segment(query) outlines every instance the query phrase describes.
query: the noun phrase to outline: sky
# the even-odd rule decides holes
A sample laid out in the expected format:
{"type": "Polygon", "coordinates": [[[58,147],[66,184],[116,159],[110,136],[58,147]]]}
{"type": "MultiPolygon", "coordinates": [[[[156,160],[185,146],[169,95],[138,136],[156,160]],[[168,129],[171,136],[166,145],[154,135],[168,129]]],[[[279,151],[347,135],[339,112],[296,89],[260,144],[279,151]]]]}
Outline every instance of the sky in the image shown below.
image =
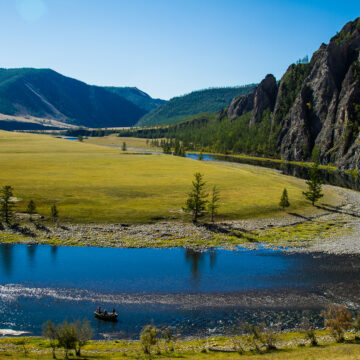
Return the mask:
{"type": "Polygon", "coordinates": [[[317,50],[322,42],[328,43],[329,39],[347,22],[360,16],[360,1],[304,0],[150,0],[0,0],[0,67],[7,68],[23,67],[50,68],[63,74],[94,85],[118,86],[135,86],[156,98],[167,99],[207,87],[234,86],[259,82],[270,72],[279,80],[290,64],[317,50]]]}

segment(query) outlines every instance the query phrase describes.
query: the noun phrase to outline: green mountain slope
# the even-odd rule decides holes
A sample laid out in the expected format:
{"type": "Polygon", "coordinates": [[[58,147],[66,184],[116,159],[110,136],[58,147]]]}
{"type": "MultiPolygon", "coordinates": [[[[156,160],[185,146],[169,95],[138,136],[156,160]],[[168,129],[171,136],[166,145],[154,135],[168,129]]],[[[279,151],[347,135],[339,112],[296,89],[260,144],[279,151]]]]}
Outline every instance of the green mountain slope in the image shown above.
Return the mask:
{"type": "Polygon", "coordinates": [[[164,104],[146,114],[140,119],[136,125],[141,126],[147,126],[174,123],[183,120],[188,117],[201,113],[215,113],[229,105],[232,99],[241,95],[250,93],[256,86],[256,84],[251,84],[240,87],[216,88],[195,91],[186,95],[173,98],[164,104]]]}
{"type": "Polygon", "coordinates": [[[199,150],[226,153],[243,153],[258,156],[275,157],[290,161],[307,161],[315,159],[326,165],[334,165],[341,169],[351,170],[358,177],[360,166],[360,17],[347,23],[327,44],[323,43],[312,56],[310,62],[305,58],[295,64],[291,64],[278,83],[272,74],[267,75],[251,93],[234,98],[229,106],[216,114],[201,114],[176,124],[139,130],[131,135],[153,138],[178,139],[187,150],[199,150]]]}
{"type": "Polygon", "coordinates": [[[114,93],[131,102],[140,108],[148,112],[152,110],[167,102],[161,99],[155,99],[151,97],[146,93],[142,91],[135,87],[104,87],[105,89],[114,93]]]}
{"type": "Polygon", "coordinates": [[[41,118],[56,120],[65,123],[89,127],[132,126],[147,112],[124,98],[101,87],[88,85],[80,81],[66,77],[50,69],[42,69],[22,68],[20,69],[0,69],[0,113],[8,115],[33,116],[41,118]]]}

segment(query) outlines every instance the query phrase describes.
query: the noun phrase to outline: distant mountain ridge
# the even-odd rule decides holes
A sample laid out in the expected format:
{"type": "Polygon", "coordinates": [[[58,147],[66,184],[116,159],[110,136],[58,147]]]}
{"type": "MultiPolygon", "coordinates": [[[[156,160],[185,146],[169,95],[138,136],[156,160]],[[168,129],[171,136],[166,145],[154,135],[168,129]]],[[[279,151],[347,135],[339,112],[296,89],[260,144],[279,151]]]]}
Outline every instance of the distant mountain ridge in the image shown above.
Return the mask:
{"type": "Polygon", "coordinates": [[[233,98],[249,93],[256,87],[256,83],[237,87],[213,88],[195,91],[185,95],[172,98],[167,102],[146,114],[137,122],[136,126],[151,126],[156,125],[169,124],[181,121],[189,117],[202,113],[215,113],[229,105],[233,98]]]}
{"type": "Polygon", "coordinates": [[[126,88],[118,91],[114,88],[110,91],[107,87],[94,86],[62,75],[50,69],[18,68],[20,69],[0,69],[0,113],[13,116],[33,117],[54,120],[61,123],[89,127],[124,127],[133,125],[148,111],[149,107],[155,108],[162,100],[154,99],[137,89],[126,88]],[[135,94],[145,99],[142,107],[137,105],[137,101],[132,101],[128,98],[136,98],[135,94]]]}
{"type": "Polygon", "coordinates": [[[105,89],[110,91],[122,97],[136,105],[140,108],[148,112],[152,110],[165,103],[166,103],[166,100],[159,99],[155,99],[151,97],[146,93],[136,87],[120,87],[106,86],[105,89]]]}

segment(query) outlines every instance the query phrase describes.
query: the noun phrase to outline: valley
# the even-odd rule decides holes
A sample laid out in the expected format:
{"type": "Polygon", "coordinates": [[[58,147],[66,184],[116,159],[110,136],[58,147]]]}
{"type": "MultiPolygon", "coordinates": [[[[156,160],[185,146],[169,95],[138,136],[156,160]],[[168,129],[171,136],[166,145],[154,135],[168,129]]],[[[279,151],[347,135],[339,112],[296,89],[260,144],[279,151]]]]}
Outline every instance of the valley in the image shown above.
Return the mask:
{"type": "Polygon", "coordinates": [[[127,2],[20,0],[15,5],[1,4],[5,38],[0,80],[0,359],[286,359],[354,360],[359,358],[360,328],[360,22],[356,3],[349,12],[346,6],[303,4],[299,1],[284,3],[241,4],[233,1],[191,2],[127,2]]]}

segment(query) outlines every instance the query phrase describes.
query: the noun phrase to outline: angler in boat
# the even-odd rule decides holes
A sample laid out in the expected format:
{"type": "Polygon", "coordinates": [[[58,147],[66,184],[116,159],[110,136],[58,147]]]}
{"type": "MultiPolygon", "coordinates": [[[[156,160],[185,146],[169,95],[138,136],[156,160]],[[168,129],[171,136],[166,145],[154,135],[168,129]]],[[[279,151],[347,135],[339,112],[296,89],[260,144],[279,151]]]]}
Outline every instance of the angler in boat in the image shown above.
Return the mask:
{"type": "Polygon", "coordinates": [[[118,314],[116,312],[115,308],[113,308],[112,312],[107,312],[107,310],[106,309],[102,310],[100,305],[94,313],[95,317],[102,320],[109,321],[117,321],[118,314]]]}

